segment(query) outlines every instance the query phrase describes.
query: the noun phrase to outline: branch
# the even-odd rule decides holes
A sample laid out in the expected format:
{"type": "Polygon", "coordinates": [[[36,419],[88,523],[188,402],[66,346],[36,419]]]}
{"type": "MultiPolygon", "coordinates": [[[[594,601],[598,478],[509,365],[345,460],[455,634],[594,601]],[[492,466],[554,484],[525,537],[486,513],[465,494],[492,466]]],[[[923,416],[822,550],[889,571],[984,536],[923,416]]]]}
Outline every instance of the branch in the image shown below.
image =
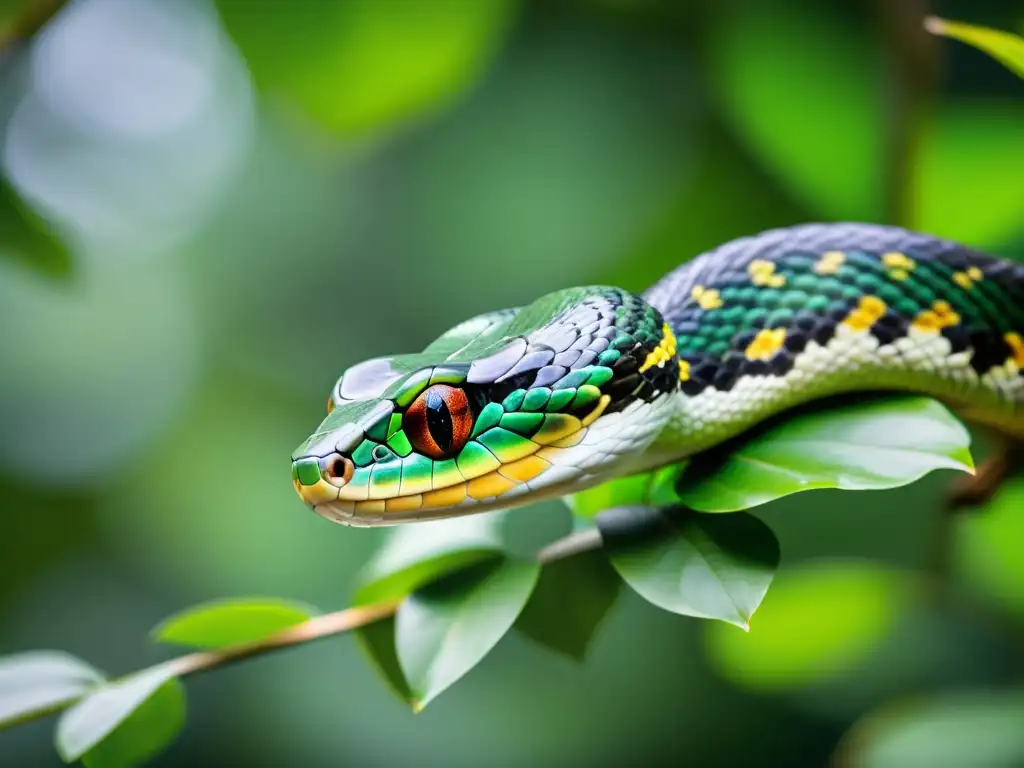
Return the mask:
{"type": "MultiPolygon", "coordinates": [[[[390,617],[396,613],[401,600],[389,600],[369,605],[353,607],[314,617],[265,639],[216,650],[193,652],[165,662],[174,672],[175,676],[181,677],[223,667],[249,659],[342,634],[390,617]]],[[[536,560],[543,565],[601,548],[603,544],[599,531],[595,529],[570,534],[544,547],[536,553],[536,560]]],[[[19,724],[47,716],[67,708],[79,700],[75,698],[32,713],[8,725],[19,724]]]]}
{"type": "Polygon", "coordinates": [[[938,48],[936,39],[925,31],[924,23],[929,14],[929,0],[878,0],[881,23],[887,48],[890,74],[886,96],[884,155],[884,217],[888,223],[913,227],[916,202],[914,195],[915,173],[923,128],[935,89],[938,71],[938,48]]]}
{"type": "Polygon", "coordinates": [[[33,38],[50,21],[64,8],[69,0],[35,0],[35,2],[29,2],[22,11],[14,16],[0,33],[0,57],[9,58],[13,52],[33,38]]]}

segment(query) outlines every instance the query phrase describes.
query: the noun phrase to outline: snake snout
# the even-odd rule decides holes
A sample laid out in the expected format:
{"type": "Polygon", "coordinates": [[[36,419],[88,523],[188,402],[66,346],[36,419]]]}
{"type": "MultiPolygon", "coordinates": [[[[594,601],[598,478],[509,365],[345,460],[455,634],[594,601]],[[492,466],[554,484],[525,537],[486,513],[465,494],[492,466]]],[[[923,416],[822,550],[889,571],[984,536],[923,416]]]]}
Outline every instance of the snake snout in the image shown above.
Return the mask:
{"type": "Polygon", "coordinates": [[[351,460],[339,454],[335,453],[325,457],[311,456],[302,457],[293,461],[292,470],[293,485],[303,502],[311,506],[337,500],[340,489],[351,480],[354,470],[354,466],[351,460]]]}

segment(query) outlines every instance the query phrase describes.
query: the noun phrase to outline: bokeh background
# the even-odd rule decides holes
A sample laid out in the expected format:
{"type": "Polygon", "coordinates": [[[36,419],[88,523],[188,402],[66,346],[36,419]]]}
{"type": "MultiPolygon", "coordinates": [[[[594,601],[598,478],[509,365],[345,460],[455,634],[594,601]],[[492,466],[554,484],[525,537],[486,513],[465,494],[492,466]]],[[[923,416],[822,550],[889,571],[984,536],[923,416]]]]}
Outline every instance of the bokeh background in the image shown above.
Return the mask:
{"type": "MultiPolygon", "coordinates": [[[[118,674],[164,657],[145,635],[162,617],[192,603],[232,595],[271,595],[341,608],[385,532],[336,527],[303,508],[290,485],[289,453],[322,418],[327,391],[345,367],[372,355],[415,351],[461,319],[574,284],[611,283],[640,292],[671,268],[715,244],[766,228],[811,220],[897,221],[1007,256],[1024,256],[1024,82],[962,44],[915,35],[920,12],[1019,30],[1024,4],[1002,0],[827,2],[820,0],[301,0],[73,0],[30,42],[0,60],[4,213],[1,224],[0,325],[0,652],[62,647],[118,674]],[[40,270],[62,246],[70,252],[69,274],[40,270]],[[35,229],[13,214],[12,200],[40,219],[35,229]]],[[[189,680],[189,725],[157,764],[523,766],[675,763],[691,765],[940,765],[950,727],[981,744],[992,719],[941,718],[878,746],[877,730],[914,706],[989,698],[1019,683],[1024,601],[1024,486],[1008,486],[985,515],[960,519],[952,532],[951,597],[938,608],[921,585],[935,558],[942,495],[952,478],[943,473],[896,492],[803,494],[757,510],[779,536],[785,565],[747,635],[734,627],[665,615],[625,589],[582,667],[512,634],[477,668],[419,716],[394,699],[347,637],[189,680]]],[[[58,765],[46,721],[0,733],[0,765],[58,765]]],[[[554,501],[517,512],[520,527],[559,532],[568,513],[554,501]]],[[[1016,725],[1000,738],[1024,739],[1016,725]]]]}

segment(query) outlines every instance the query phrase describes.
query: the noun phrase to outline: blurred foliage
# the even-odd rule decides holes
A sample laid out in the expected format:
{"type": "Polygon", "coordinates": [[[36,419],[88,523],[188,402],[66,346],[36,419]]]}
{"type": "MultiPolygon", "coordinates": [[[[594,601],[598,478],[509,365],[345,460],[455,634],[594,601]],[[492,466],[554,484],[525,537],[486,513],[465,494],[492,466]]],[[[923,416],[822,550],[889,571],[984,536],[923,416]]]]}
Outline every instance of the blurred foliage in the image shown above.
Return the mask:
{"type": "MultiPolygon", "coordinates": [[[[0,617],[3,653],[59,643],[115,674],[154,663],[138,641],[164,614],[226,594],[278,594],[306,605],[341,605],[384,534],[331,528],[302,507],[288,483],[287,454],[320,418],[326,392],[343,368],[368,356],[418,349],[459,320],[570,284],[609,282],[637,291],[705,248],[760,229],[814,219],[887,219],[884,127],[892,58],[873,3],[581,1],[560,3],[450,2],[422,15],[400,3],[80,0],[65,7],[33,42],[5,58],[0,101],[10,216],[0,216],[0,420],[0,617]]],[[[535,645],[579,649],[581,635],[540,639],[522,618],[485,664],[415,719],[374,680],[355,643],[330,643],[190,685],[190,723],[157,764],[396,764],[615,765],[684,754],[697,765],[821,765],[839,745],[854,765],[929,765],[969,744],[974,766],[1019,763],[1013,699],[985,689],[1020,685],[1019,487],[1006,487],[987,514],[957,521],[953,600],[936,606],[908,574],[927,566],[945,474],[898,491],[796,494],[756,510],[777,534],[785,559],[749,633],[654,612],[631,589],[566,618],[567,626],[601,627],[580,667],[535,645]]],[[[910,224],[1008,256],[1024,256],[1021,81],[996,61],[964,44],[936,40],[941,76],[921,126],[910,224]]],[[[935,0],[934,13],[994,29],[1018,29],[1024,10],[1018,2],[935,0]]],[[[54,765],[43,723],[0,733],[0,755],[17,766],[54,765]]],[[[522,526],[552,539],[569,526],[556,502],[517,511],[522,526]]],[[[83,682],[56,669],[49,676],[51,704],[83,682]]],[[[130,757],[161,745],[119,746],[130,757]]],[[[394,622],[380,622],[381,637],[394,639],[394,622]]]]}

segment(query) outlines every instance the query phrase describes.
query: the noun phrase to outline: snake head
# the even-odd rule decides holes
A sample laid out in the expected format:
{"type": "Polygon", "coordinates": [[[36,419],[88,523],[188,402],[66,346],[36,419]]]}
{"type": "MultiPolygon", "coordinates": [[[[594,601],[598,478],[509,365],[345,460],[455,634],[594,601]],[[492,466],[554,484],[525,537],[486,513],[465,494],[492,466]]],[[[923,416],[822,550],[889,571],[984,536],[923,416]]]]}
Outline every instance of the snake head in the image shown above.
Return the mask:
{"type": "Polygon", "coordinates": [[[347,370],[330,393],[327,418],[293,455],[293,483],[302,500],[325,518],[350,525],[372,526],[442,518],[525,504],[543,498],[572,493],[631,470],[671,415],[680,381],[674,335],[657,310],[633,294],[614,288],[572,288],[545,296],[521,310],[506,310],[472,318],[447,332],[421,353],[371,359],[347,370]]]}

